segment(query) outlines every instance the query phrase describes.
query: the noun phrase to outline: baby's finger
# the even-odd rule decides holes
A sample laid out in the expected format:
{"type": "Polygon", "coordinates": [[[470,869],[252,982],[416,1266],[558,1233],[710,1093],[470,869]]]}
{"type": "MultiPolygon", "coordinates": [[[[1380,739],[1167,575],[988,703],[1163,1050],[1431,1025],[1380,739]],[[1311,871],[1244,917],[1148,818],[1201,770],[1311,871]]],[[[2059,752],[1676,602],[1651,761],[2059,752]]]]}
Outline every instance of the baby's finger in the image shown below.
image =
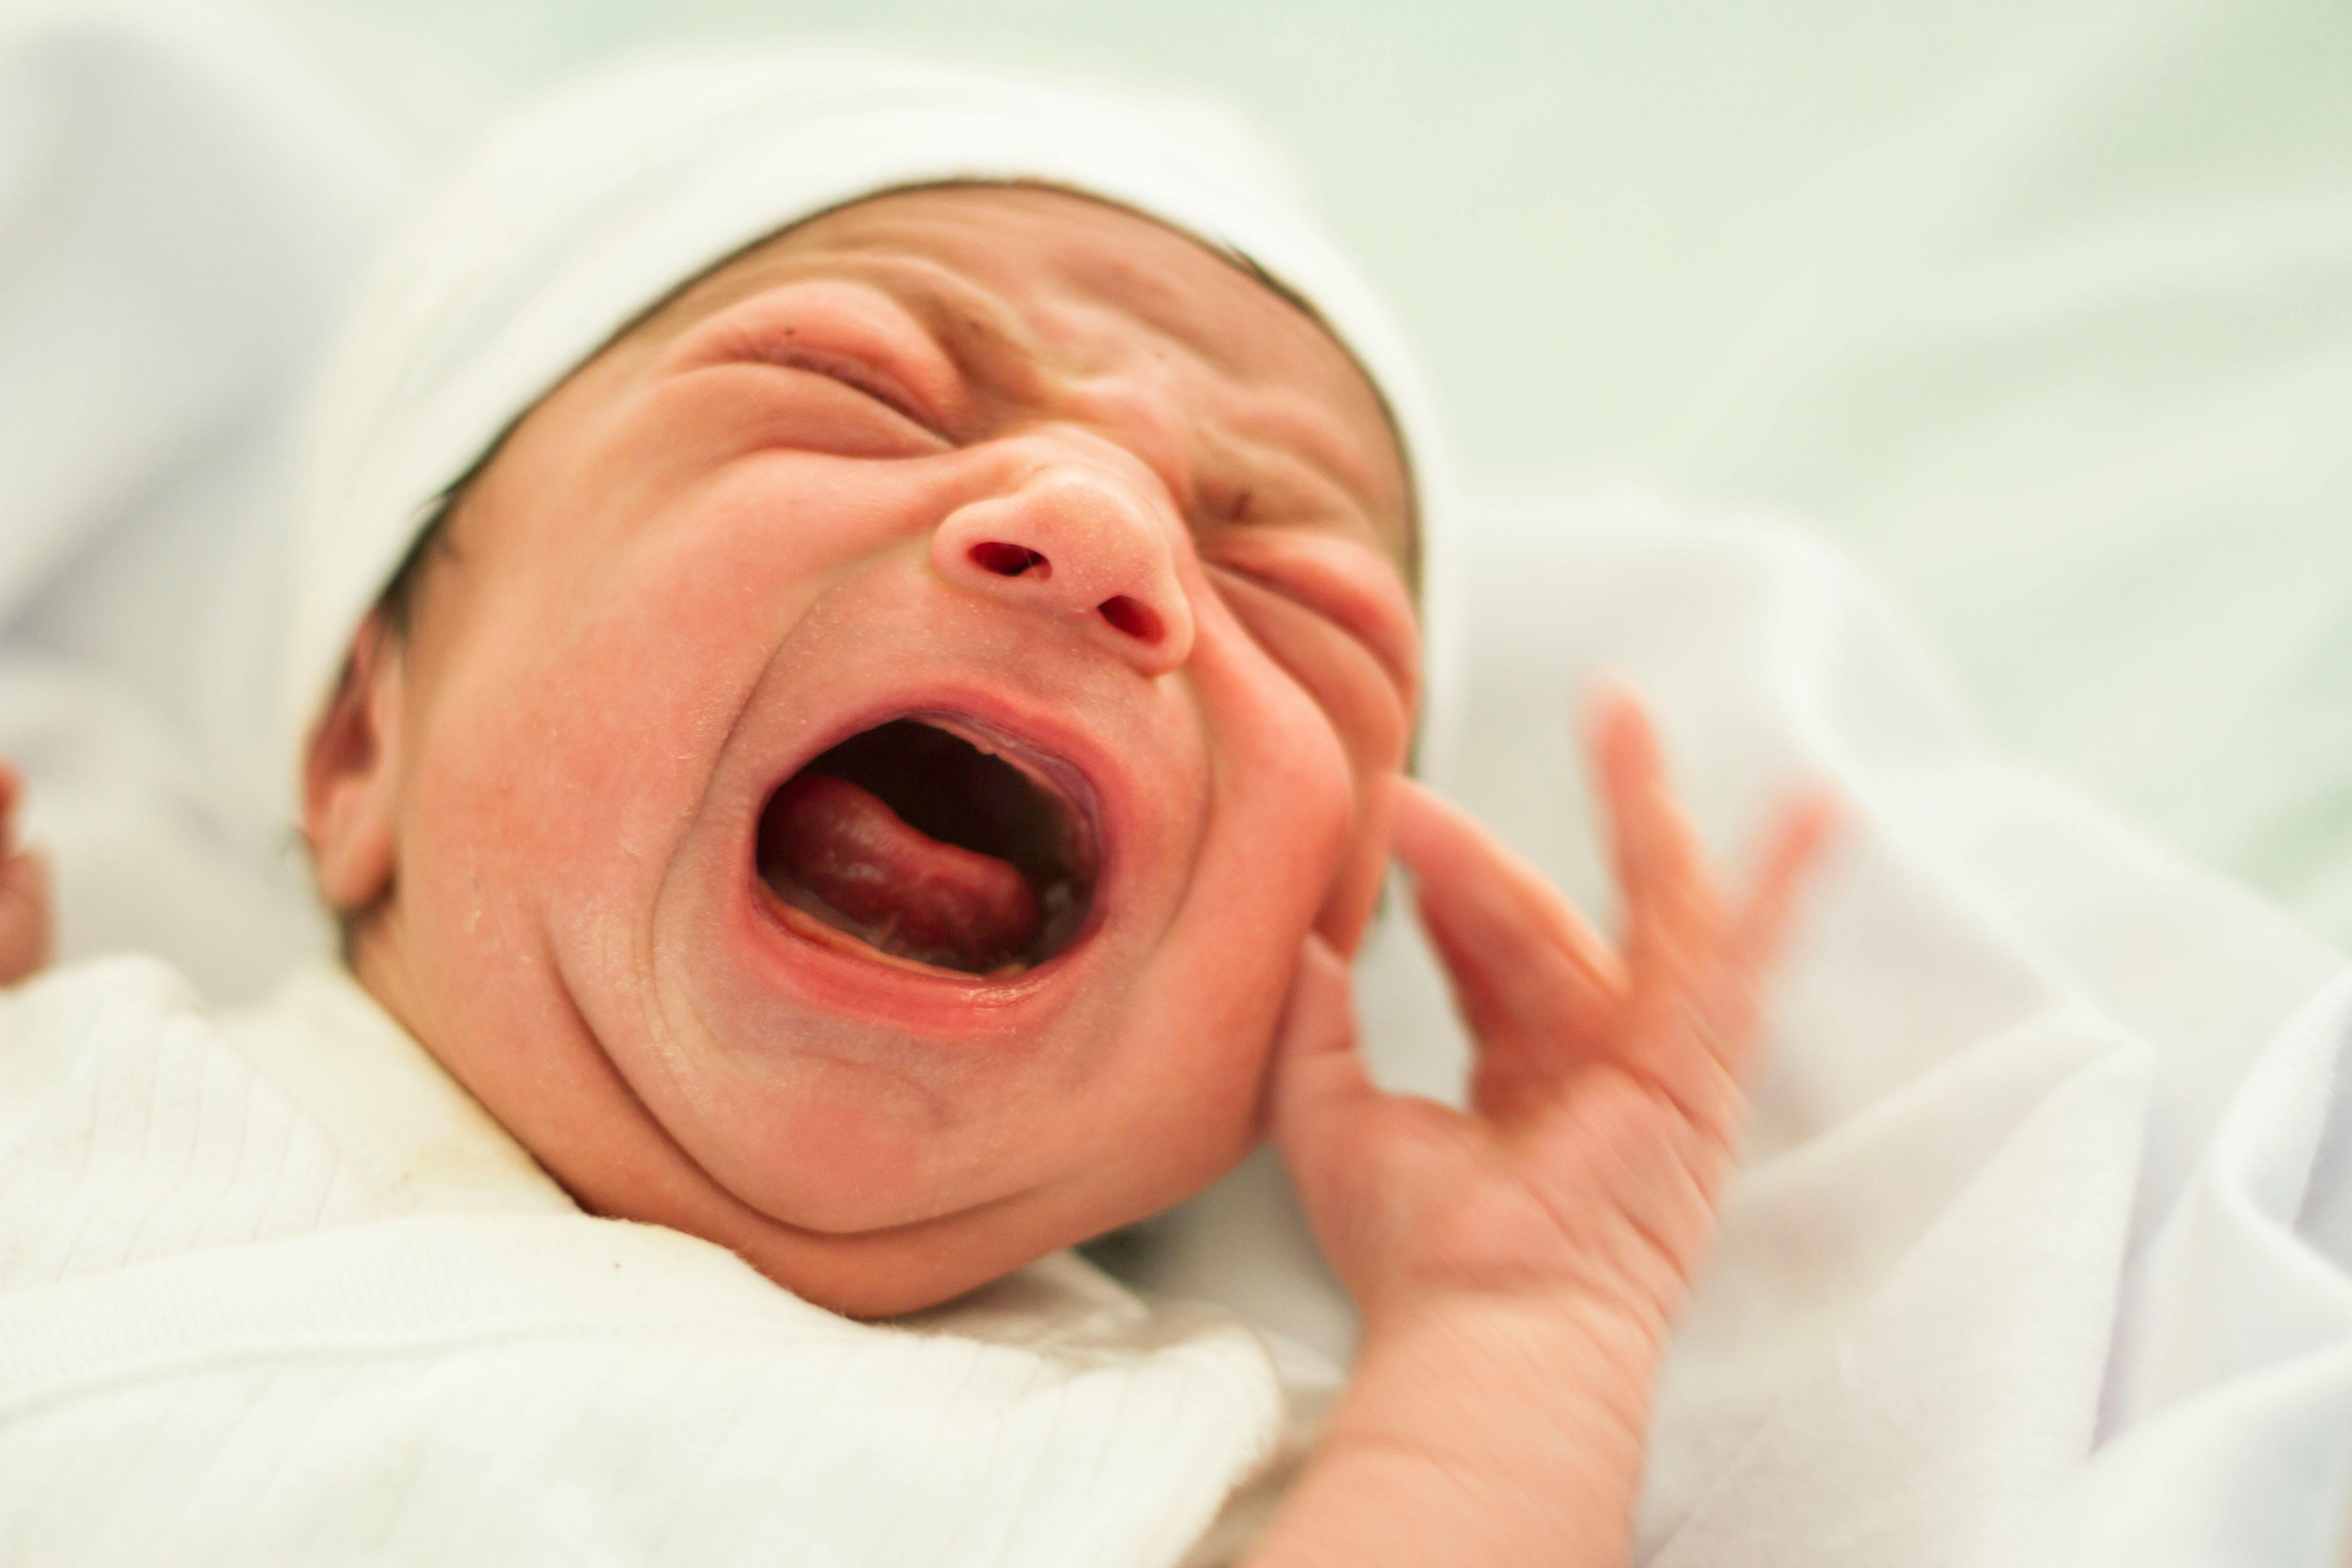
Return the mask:
{"type": "Polygon", "coordinates": [[[49,960],[52,945],[50,874],[47,858],[36,850],[9,854],[0,850],[0,984],[13,984],[44,967],[49,960]]]}
{"type": "Polygon", "coordinates": [[[1720,917],[1702,844],[1671,789],[1659,742],[1643,702],[1630,689],[1612,681],[1595,692],[1591,743],[1595,771],[1608,809],[1618,877],[1625,903],[1624,962],[1636,976],[1664,966],[1685,968],[1710,939],[1720,917]]]}
{"type": "Polygon", "coordinates": [[[1731,1081],[1743,1078],[1759,1037],[1759,1016],[1769,989],[1769,973],[1781,947],[1805,882],[1816,868],[1834,828],[1838,806],[1826,792],[1809,792],[1781,807],[1768,836],[1748,900],[1731,922],[1709,973],[1700,978],[1683,1005],[1685,1025],[1696,1032],[1705,1049],[1731,1081]]]}
{"type": "Polygon", "coordinates": [[[5,858],[12,849],[14,843],[13,820],[14,811],[21,788],[21,778],[13,764],[5,759],[0,759],[0,858],[5,858]]]}
{"type": "Polygon", "coordinates": [[[1498,1028],[1576,1027],[1615,999],[1622,986],[1622,971],[1615,956],[1555,888],[1475,819],[1423,785],[1401,780],[1392,848],[1419,881],[1418,904],[1426,930],[1444,963],[1465,1019],[1481,1037],[1498,1028]]]}
{"type": "Polygon", "coordinates": [[[1801,794],[1782,807],[1767,839],[1748,899],[1734,925],[1730,947],[1733,963],[1751,975],[1760,975],[1775,960],[1783,945],[1801,892],[1817,872],[1836,830],[1841,810],[1835,796],[1823,789],[1801,794]]]}

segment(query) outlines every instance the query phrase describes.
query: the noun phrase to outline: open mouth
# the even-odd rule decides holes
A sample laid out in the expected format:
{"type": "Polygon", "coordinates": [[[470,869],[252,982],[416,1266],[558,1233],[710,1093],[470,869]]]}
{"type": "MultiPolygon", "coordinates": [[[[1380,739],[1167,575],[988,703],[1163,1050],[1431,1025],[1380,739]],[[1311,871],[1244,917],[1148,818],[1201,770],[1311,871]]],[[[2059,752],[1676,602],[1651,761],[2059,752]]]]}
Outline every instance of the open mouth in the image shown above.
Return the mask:
{"type": "Polygon", "coordinates": [[[1090,907],[1099,859],[1090,816],[1047,778],[931,722],[903,717],[852,736],[814,760],[778,788],[763,808],[757,840],[757,873],[783,903],[891,958],[995,979],[1016,974],[1066,949],[1081,931],[1090,907]]]}

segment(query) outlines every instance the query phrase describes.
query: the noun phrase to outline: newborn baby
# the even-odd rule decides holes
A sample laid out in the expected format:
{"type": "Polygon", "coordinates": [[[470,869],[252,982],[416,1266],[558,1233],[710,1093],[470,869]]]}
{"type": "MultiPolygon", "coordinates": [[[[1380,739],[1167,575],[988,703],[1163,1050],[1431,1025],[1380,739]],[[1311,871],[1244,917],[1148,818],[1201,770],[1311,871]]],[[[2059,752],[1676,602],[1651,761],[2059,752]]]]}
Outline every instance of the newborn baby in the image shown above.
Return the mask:
{"type": "Polygon", "coordinates": [[[1602,695],[1591,731],[1626,911],[1614,952],[1501,844],[1404,775],[1422,688],[1416,605],[1425,502],[1383,392],[1308,300],[1114,191],[996,181],[933,183],[843,198],[684,278],[513,420],[406,541],[304,731],[302,827],[357,982],[583,1209],[718,1242],[798,1298],[855,1319],[927,1310],[1200,1192],[1271,1132],[1364,1328],[1359,1364],[1254,1562],[1604,1563],[1622,1556],[1657,1363],[1730,1168],[1761,982],[1826,819],[1818,801],[1789,809],[1744,895],[1717,889],[1632,698],[1602,695]],[[1391,857],[1402,858],[1479,1052],[1467,1112],[1380,1092],[1354,1052],[1346,974],[1391,857]]]}
{"type": "Polygon", "coordinates": [[[898,1313],[955,1295],[1045,1252],[1165,1207],[1227,1170],[1258,1137],[1265,1047],[1307,933],[1351,950],[1372,906],[1417,684],[1406,479],[1375,394],[1311,318],[1226,260],[1148,219],[1058,191],[969,187],[887,195],[813,219],[682,289],[531,410],[468,483],[359,646],[310,755],[306,818],[324,894],[349,920],[359,978],[585,1204],[718,1238],[803,1296],[859,1315],[898,1313]]]}

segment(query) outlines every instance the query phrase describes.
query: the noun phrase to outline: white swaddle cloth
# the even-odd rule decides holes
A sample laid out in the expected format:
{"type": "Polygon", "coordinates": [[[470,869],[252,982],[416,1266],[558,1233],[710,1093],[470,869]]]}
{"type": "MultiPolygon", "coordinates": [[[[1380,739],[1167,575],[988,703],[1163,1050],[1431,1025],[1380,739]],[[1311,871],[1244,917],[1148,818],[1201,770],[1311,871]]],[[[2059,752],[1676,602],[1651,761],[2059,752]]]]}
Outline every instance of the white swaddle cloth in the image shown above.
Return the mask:
{"type": "Polygon", "coordinates": [[[328,964],[296,974],[263,1008],[214,1019],[162,964],[131,958],[85,963],[0,993],[0,1560],[11,1564],[583,1563],[1060,1563],[1071,1568],[1165,1568],[1184,1558],[1236,1487],[1276,1453],[1282,1398],[1264,1346],[1224,1313],[1148,1305],[1066,1252],[922,1316],[877,1326],[835,1316],[780,1290],[724,1248],[671,1230],[586,1215],[345,973],[328,964]]]}
{"type": "Polygon", "coordinates": [[[1375,381],[1402,437],[1414,478],[1425,586],[1444,563],[1431,559],[1447,495],[1443,445],[1409,351],[1370,288],[1305,216],[1276,161],[1234,121],[1206,107],[1139,102],[848,57],[666,57],[593,76],[512,119],[377,271],[321,386],[296,516],[294,611],[286,695],[289,749],[296,747],[341,666],[352,633],[447,493],[526,410],[645,310],[740,248],[821,212],[887,190],[949,182],[1036,182],[1093,194],[1160,218],[1262,272],[1311,306],[1375,381]]]}

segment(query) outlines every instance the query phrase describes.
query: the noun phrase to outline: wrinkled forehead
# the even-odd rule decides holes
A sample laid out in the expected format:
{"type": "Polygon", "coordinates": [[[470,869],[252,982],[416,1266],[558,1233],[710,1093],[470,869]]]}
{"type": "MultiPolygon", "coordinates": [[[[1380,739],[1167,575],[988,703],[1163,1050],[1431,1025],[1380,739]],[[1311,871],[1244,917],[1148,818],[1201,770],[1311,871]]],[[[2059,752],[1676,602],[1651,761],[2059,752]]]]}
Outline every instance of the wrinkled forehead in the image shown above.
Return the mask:
{"type": "Polygon", "coordinates": [[[1148,359],[1202,419],[1223,418],[1307,454],[1357,500],[1408,581],[1418,581],[1418,552],[1410,471],[1392,417],[1371,380],[1308,306],[1231,256],[1152,217],[1090,195],[1037,185],[954,184],[892,191],[835,208],[759,242],[681,286],[624,335],[646,354],[745,300],[816,279],[850,279],[873,290],[879,309],[900,310],[966,369],[1006,371],[991,384],[1012,385],[1013,368],[1046,364],[1074,377],[1117,373],[1148,359]]]}

